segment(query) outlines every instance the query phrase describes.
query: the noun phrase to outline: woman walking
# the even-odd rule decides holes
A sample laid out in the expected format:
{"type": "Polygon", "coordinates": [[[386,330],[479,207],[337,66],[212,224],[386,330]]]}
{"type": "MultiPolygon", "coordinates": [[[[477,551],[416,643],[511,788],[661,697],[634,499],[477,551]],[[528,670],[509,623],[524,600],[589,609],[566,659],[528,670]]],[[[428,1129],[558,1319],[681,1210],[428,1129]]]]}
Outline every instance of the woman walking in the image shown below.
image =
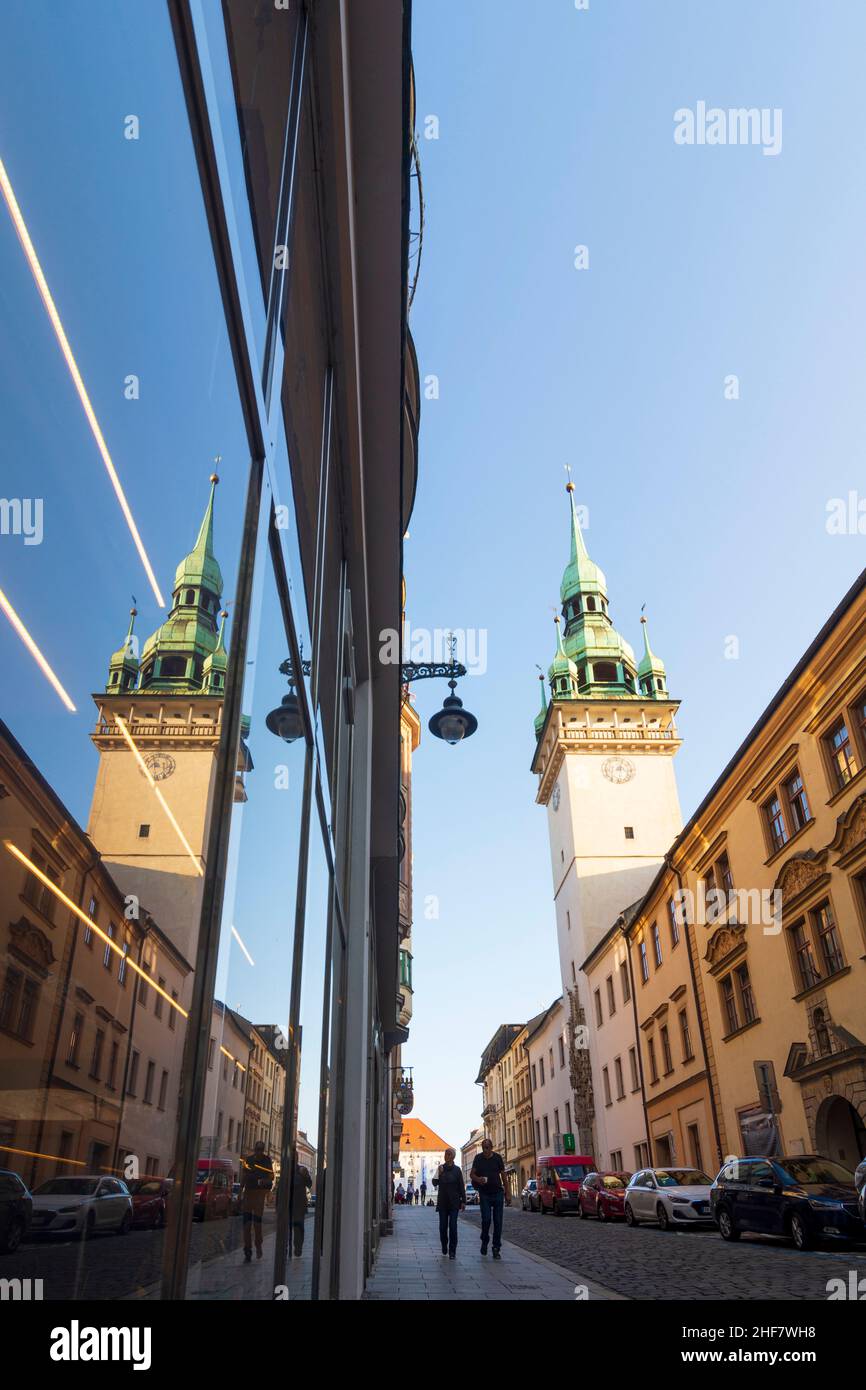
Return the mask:
{"type": "Polygon", "coordinates": [[[438,1189],[437,1202],[440,1237],[443,1255],[447,1255],[452,1259],[456,1258],[458,1216],[459,1212],[465,1209],[465,1186],[462,1172],[455,1162],[456,1154],[454,1148],[447,1148],[444,1154],[444,1161],[439,1167],[432,1185],[438,1189]]]}

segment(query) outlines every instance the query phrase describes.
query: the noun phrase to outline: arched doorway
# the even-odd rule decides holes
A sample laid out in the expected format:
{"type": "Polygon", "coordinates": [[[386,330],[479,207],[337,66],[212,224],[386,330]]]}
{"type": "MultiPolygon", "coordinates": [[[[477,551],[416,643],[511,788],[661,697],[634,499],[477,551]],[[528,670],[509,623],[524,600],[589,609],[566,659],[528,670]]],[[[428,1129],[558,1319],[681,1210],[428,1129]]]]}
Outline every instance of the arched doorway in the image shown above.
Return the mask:
{"type": "Polygon", "coordinates": [[[853,1171],[866,1155],[866,1125],[854,1107],[842,1096],[836,1095],[825,1098],[819,1109],[816,1124],[816,1135],[819,1151],[826,1157],[836,1161],[853,1171]]]}

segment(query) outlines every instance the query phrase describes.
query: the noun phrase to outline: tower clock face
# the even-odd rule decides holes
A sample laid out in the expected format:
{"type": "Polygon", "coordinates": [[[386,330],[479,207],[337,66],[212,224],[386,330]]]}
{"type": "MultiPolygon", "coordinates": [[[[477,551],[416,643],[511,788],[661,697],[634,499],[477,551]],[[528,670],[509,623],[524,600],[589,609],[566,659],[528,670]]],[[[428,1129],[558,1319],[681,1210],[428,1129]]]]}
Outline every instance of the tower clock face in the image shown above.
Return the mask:
{"type": "Polygon", "coordinates": [[[157,782],[167,779],[176,770],[176,763],[173,757],[166,753],[151,753],[143,755],[143,761],[151,776],[157,782]]]}
{"type": "Polygon", "coordinates": [[[634,776],[636,771],[635,764],[627,758],[621,757],[612,757],[605,760],[602,766],[602,773],[611,783],[619,785],[629,782],[634,776]]]}
{"type": "Polygon", "coordinates": [[[554,787],[551,797],[551,802],[554,812],[558,811],[561,799],[561,789],[559,783],[557,782],[554,787]]]}

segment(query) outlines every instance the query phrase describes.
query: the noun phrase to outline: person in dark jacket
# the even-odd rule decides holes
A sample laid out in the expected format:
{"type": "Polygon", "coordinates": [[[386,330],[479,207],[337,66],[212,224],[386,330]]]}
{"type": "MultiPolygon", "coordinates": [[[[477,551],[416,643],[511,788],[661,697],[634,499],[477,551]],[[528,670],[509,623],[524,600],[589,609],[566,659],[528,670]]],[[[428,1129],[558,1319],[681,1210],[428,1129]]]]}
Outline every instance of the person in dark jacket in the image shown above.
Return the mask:
{"type": "Polygon", "coordinates": [[[443,1255],[447,1254],[452,1260],[456,1257],[458,1222],[458,1213],[465,1209],[465,1186],[462,1172],[455,1162],[456,1154],[454,1148],[445,1149],[444,1161],[439,1167],[432,1185],[438,1189],[437,1206],[439,1217],[439,1229],[443,1255]]]}
{"type": "Polygon", "coordinates": [[[298,1161],[295,1155],[291,1191],[291,1224],[293,1240],[293,1253],[295,1257],[301,1257],[303,1250],[306,1218],[308,1207],[307,1191],[312,1188],[312,1179],[308,1169],[298,1161]]]}
{"type": "Polygon", "coordinates": [[[262,1258],[262,1217],[266,1195],[273,1185],[274,1175],[273,1162],[262,1140],[255,1142],[254,1151],[241,1158],[241,1206],[243,1225],[244,1262],[250,1262],[252,1255],[252,1237],[254,1229],[257,1258],[262,1258]]]}

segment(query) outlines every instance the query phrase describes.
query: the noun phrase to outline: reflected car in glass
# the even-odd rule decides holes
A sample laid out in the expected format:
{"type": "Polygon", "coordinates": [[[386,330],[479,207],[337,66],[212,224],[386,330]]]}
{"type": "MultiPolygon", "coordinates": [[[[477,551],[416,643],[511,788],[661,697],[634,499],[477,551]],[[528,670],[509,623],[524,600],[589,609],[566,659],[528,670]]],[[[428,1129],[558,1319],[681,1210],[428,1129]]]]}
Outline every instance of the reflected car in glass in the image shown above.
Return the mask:
{"type": "Polygon", "coordinates": [[[836,1162],[818,1155],[800,1155],[788,1157],[747,1157],[727,1160],[711,1189],[711,1208],[722,1239],[736,1242],[744,1231],[790,1239],[798,1250],[807,1250],[823,1241],[866,1241],[866,1232],[853,1172],[836,1162]]]}
{"type": "Polygon", "coordinates": [[[677,1226],[713,1225],[710,1200],[711,1177],[699,1169],[667,1167],[641,1170],[633,1175],[626,1189],[624,1207],[626,1223],[633,1228],[645,1222],[657,1224],[660,1230],[668,1231],[677,1226]]]}
{"type": "Polygon", "coordinates": [[[95,1175],[49,1178],[32,1191],[33,1208],[31,1234],[72,1234],[87,1237],[101,1231],[110,1231],[123,1236],[131,1229],[133,1218],[132,1197],[125,1183],[119,1179],[95,1175]]]}
{"type": "Polygon", "coordinates": [[[230,1214],[232,1204],[233,1164],[226,1160],[203,1158],[198,1160],[195,1178],[193,1213],[195,1219],[200,1221],[223,1218],[230,1214]]]}
{"type": "Polygon", "coordinates": [[[582,1218],[595,1217],[601,1222],[624,1218],[624,1202],[626,1189],[631,1177],[630,1172],[603,1171],[588,1174],[581,1186],[579,1197],[579,1211],[582,1218]]]}
{"type": "Polygon", "coordinates": [[[167,1205],[173,1184],[171,1179],[155,1177],[146,1177],[132,1180],[127,1183],[133,1202],[133,1226],[140,1227],[160,1228],[165,1225],[167,1205]]]}
{"type": "Polygon", "coordinates": [[[561,1217],[572,1211],[579,1211],[579,1195],[582,1182],[590,1172],[597,1171],[593,1157],[577,1155],[542,1155],[537,1158],[537,1194],[539,1209],[543,1214],[551,1212],[561,1217]]]}
{"type": "Polygon", "coordinates": [[[473,1184],[466,1184],[465,1189],[465,1201],[467,1206],[480,1204],[479,1194],[473,1184]]]}
{"type": "Polygon", "coordinates": [[[0,1170],[0,1254],[13,1254],[27,1235],[31,1224],[32,1208],[31,1194],[21,1179],[16,1173],[6,1170],[0,1170]]]}

